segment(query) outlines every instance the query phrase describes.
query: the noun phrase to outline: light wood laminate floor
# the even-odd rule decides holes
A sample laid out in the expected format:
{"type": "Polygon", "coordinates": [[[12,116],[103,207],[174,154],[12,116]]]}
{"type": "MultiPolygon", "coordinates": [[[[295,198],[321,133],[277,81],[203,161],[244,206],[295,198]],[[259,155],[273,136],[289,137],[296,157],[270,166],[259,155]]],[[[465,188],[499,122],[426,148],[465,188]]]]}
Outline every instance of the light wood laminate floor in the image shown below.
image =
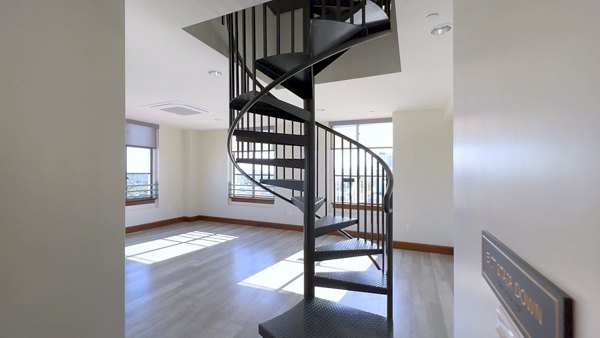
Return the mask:
{"type": "MultiPolygon", "coordinates": [[[[207,222],[184,223],[148,230],[128,235],[126,241],[126,337],[258,337],[258,324],[290,308],[303,298],[293,291],[302,290],[298,254],[302,249],[302,233],[291,231],[207,222]]],[[[399,250],[395,250],[394,309],[394,338],[452,338],[453,306],[453,256],[399,250]]],[[[346,305],[385,315],[385,296],[335,290],[326,295],[346,305]]],[[[341,239],[335,236],[323,236],[322,243],[341,239]]]]}

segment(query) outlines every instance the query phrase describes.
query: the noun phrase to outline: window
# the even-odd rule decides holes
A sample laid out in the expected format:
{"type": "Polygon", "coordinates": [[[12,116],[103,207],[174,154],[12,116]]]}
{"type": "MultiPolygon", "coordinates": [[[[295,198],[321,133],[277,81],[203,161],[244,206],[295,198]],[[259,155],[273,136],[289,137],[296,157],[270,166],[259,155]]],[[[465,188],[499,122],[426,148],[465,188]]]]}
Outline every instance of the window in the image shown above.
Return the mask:
{"type": "Polygon", "coordinates": [[[126,180],[126,205],[133,205],[154,203],[158,197],[158,187],[156,173],[157,131],[158,126],[141,122],[128,120],[126,139],[127,143],[126,150],[127,157],[126,180]]]}
{"type": "MultiPolygon", "coordinates": [[[[259,187],[247,178],[232,164],[232,178],[230,183],[229,191],[230,201],[243,202],[270,204],[274,204],[274,196],[269,192],[259,187]]],[[[264,159],[275,158],[275,146],[269,144],[253,143],[237,143],[234,138],[232,145],[232,150],[236,158],[257,159],[264,159]]],[[[261,179],[273,179],[275,176],[275,166],[260,165],[245,163],[238,163],[243,171],[256,180],[260,182],[261,179]]]]}
{"type": "MultiPolygon", "coordinates": [[[[367,156],[366,169],[364,152],[360,152],[360,158],[358,158],[356,148],[351,151],[347,142],[343,148],[341,144],[332,145],[335,158],[334,165],[335,187],[335,207],[351,203],[358,208],[364,207],[368,204],[379,205],[383,199],[382,192],[377,195],[371,193],[373,186],[379,186],[383,183],[382,170],[378,173],[375,166],[371,167],[371,157],[367,156]],[[356,176],[356,169],[360,161],[360,176],[356,176]],[[349,168],[354,168],[351,173],[349,168]]],[[[393,137],[393,126],[390,118],[381,120],[372,120],[332,123],[331,125],[334,130],[358,142],[367,147],[382,159],[392,169],[393,137]]]]}

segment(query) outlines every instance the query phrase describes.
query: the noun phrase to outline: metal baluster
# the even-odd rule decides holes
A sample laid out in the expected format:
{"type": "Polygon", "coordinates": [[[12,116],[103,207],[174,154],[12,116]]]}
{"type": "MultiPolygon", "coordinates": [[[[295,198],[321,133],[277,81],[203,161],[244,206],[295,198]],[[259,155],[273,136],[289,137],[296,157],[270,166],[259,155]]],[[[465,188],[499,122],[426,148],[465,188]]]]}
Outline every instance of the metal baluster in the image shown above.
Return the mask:
{"type": "MultiPolygon", "coordinates": [[[[283,149],[283,158],[287,158],[287,146],[284,146],[283,149]]],[[[288,122],[284,121],[283,126],[283,134],[286,134],[286,127],[287,123],[288,122]]],[[[283,171],[283,179],[286,179],[286,172],[287,170],[284,166],[283,171]]]]}
{"type": "Polygon", "coordinates": [[[342,197],[341,203],[342,207],[341,216],[344,217],[344,204],[345,200],[344,193],[345,183],[344,178],[345,174],[344,169],[344,140],[342,137],[341,142],[341,162],[342,168],[341,175],[342,173],[341,180],[341,193],[342,191],[341,199],[342,197]]]}
{"type": "Polygon", "coordinates": [[[238,16],[238,12],[236,12],[235,15],[235,20],[234,24],[235,30],[234,41],[235,48],[234,46],[235,52],[235,77],[236,97],[240,94],[240,90],[239,86],[240,80],[239,81],[240,76],[239,71],[239,52],[238,48],[239,44],[239,29],[238,16]]]}
{"type": "Polygon", "coordinates": [[[336,20],[339,21],[340,21],[341,17],[341,2],[340,0],[336,0],[336,20]]]}
{"type": "Polygon", "coordinates": [[[246,9],[242,10],[242,35],[243,33],[242,42],[242,48],[243,52],[242,59],[242,69],[243,73],[242,84],[243,92],[247,92],[248,88],[248,82],[247,84],[248,76],[246,69],[247,50],[246,39],[246,9]]]}
{"type": "Polygon", "coordinates": [[[368,151],[364,150],[364,185],[363,183],[364,195],[363,207],[364,213],[364,237],[366,240],[367,236],[367,209],[368,211],[367,204],[367,189],[368,191],[367,180],[367,152],[368,151]]]}
{"type": "Polygon", "coordinates": [[[357,150],[357,166],[356,185],[357,189],[356,193],[357,199],[356,204],[357,226],[357,233],[360,234],[360,150],[357,145],[356,152],[357,150]]]}
{"type": "MultiPolygon", "coordinates": [[[[324,131],[324,148],[325,146],[324,153],[325,157],[324,170],[325,176],[324,174],[325,180],[324,179],[325,201],[325,216],[329,215],[328,214],[328,205],[327,207],[329,193],[328,195],[328,160],[329,155],[328,142],[329,133],[325,130],[324,131]]],[[[335,174],[334,177],[335,179],[335,174]]]]}
{"type": "Polygon", "coordinates": [[[335,218],[337,212],[336,209],[337,198],[336,193],[336,181],[337,183],[336,170],[338,169],[336,166],[336,151],[337,153],[336,146],[336,135],[332,134],[332,140],[333,150],[332,154],[333,172],[333,179],[334,177],[333,184],[333,214],[335,218]]]}
{"type": "MultiPolygon", "coordinates": [[[[319,195],[319,130],[317,127],[315,131],[316,137],[316,158],[315,156],[316,166],[315,168],[316,172],[316,190],[315,188],[317,198],[319,195]]],[[[304,147],[302,147],[302,148],[304,152],[304,147]]],[[[302,157],[303,159],[304,155],[304,153],[302,157]]]]}
{"type": "Polygon", "coordinates": [[[368,1],[369,0],[366,0],[362,1],[362,23],[361,23],[364,28],[366,21],[366,1],[368,1]]]}
{"type": "MultiPolygon", "coordinates": [[[[233,63],[234,57],[233,48],[232,15],[228,13],[227,18],[228,39],[229,43],[229,96],[230,102],[235,96],[234,89],[233,84],[234,86],[234,67],[233,63]]],[[[229,125],[230,127],[234,119],[234,110],[230,108],[229,111],[229,125]]]]}
{"type": "Polygon", "coordinates": [[[256,25],[256,7],[252,7],[252,73],[253,91],[256,91],[257,83],[256,85],[257,80],[256,75],[256,25]]]}
{"type": "Polygon", "coordinates": [[[352,164],[352,144],[353,143],[349,142],[349,191],[349,217],[352,218],[352,205],[353,207],[352,198],[353,179],[352,164]]]}
{"type": "MultiPolygon", "coordinates": [[[[294,159],[295,159],[295,147],[293,146],[291,146],[291,158],[294,159]]],[[[294,130],[295,122],[293,121],[291,121],[291,134],[294,134],[294,130]]],[[[291,169],[292,175],[292,180],[296,179],[295,178],[295,169],[293,168],[291,169]]],[[[292,190],[292,195],[294,195],[295,191],[296,190],[292,190]]]]}
{"type": "Polygon", "coordinates": [[[374,159],[372,155],[371,156],[371,172],[370,170],[371,176],[371,183],[370,206],[371,226],[371,241],[373,241],[374,235],[374,213],[373,215],[374,209],[373,202],[374,198],[373,193],[374,195],[374,172],[373,165],[374,159]]]}
{"type": "MultiPolygon", "coordinates": [[[[384,211],[383,212],[384,208],[382,206],[382,232],[381,237],[384,242],[384,244],[387,244],[387,239],[385,235],[386,233],[386,219],[384,211]]],[[[382,271],[386,270],[385,269],[385,262],[386,250],[384,250],[384,254],[382,254],[382,271]]],[[[385,181],[385,171],[381,170],[383,171],[382,180],[382,193],[383,191],[384,186],[383,182],[385,181]]],[[[382,203],[383,205],[383,201],[382,199],[382,203]]]]}
{"type": "Polygon", "coordinates": [[[380,176],[380,164],[378,164],[377,167],[377,182],[376,180],[377,188],[377,206],[378,210],[376,214],[377,216],[377,238],[378,248],[380,245],[380,239],[381,241],[380,234],[381,234],[380,227],[380,189],[379,191],[380,183],[379,184],[380,176]]]}
{"type": "MultiPolygon", "coordinates": [[[[260,155],[261,163],[263,158],[264,160],[264,143],[260,143],[260,151],[261,157],[260,155]]],[[[264,127],[263,120],[264,116],[262,115],[260,115],[260,128],[261,132],[264,132],[264,127]]],[[[265,165],[261,164],[261,180],[265,179],[264,178],[264,166],[265,165]]],[[[269,170],[270,172],[270,167],[269,170]]]]}
{"type": "MultiPolygon", "coordinates": [[[[252,169],[252,176],[255,180],[256,178],[256,171],[255,162],[254,164],[256,157],[256,142],[253,142],[253,146],[252,150],[253,154],[252,156],[253,160],[252,169]]],[[[253,119],[252,117],[253,127],[253,131],[255,131],[257,130],[256,121],[256,113],[253,113],[253,119]]],[[[253,185],[254,189],[256,189],[256,185],[254,183],[253,185]]]]}

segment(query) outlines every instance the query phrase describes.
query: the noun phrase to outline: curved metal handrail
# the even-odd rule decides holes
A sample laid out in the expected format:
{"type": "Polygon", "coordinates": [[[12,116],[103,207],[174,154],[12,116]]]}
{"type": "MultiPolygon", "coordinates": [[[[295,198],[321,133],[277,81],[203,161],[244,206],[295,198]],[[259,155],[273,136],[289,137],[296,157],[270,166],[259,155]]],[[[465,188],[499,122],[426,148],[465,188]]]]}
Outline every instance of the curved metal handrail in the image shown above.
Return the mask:
{"type": "MultiPolygon", "coordinates": [[[[369,35],[360,38],[354,39],[339,46],[313,57],[306,63],[298,66],[287,72],[272,82],[263,89],[255,96],[241,109],[236,117],[232,122],[228,132],[227,145],[227,150],[230,158],[233,164],[243,176],[272,194],[292,204],[292,200],[276,192],[262,184],[244,172],[238,164],[231,149],[233,134],[237,125],[243,116],[247,114],[250,109],[263,97],[275,87],[299,73],[332,56],[336,55],[353,47],[384,36],[388,35],[390,31],[385,31],[369,35]]],[[[388,201],[391,199],[391,191],[386,191],[384,198],[384,212],[391,213],[388,201]]],[[[380,159],[380,157],[371,152],[375,156],[380,159]]],[[[384,163],[390,173],[389,167],[384,163]]],[[[391,174],[387,176],[391,179],[391,174]]],[[[393,187],[393,179],[391,183],[393,187]]]]}

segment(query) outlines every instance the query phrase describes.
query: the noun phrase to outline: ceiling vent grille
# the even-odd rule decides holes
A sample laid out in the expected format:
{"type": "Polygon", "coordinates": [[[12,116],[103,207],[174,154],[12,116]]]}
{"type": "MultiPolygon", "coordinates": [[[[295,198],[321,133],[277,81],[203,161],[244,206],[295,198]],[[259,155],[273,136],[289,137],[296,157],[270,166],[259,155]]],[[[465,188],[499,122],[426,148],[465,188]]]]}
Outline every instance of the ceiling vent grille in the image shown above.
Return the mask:
{"type": "Polygon", "coordinates": [[[151,108],[155,108],[167,112],[174,114],[185,116],[194,115],[205,113],[209,113],[209,111],[204,109],[193,106],[189,104],[184,103],[180,101],[169,101],[165,102],[162,102],[154,104],[148,105],[151,108]]]}

